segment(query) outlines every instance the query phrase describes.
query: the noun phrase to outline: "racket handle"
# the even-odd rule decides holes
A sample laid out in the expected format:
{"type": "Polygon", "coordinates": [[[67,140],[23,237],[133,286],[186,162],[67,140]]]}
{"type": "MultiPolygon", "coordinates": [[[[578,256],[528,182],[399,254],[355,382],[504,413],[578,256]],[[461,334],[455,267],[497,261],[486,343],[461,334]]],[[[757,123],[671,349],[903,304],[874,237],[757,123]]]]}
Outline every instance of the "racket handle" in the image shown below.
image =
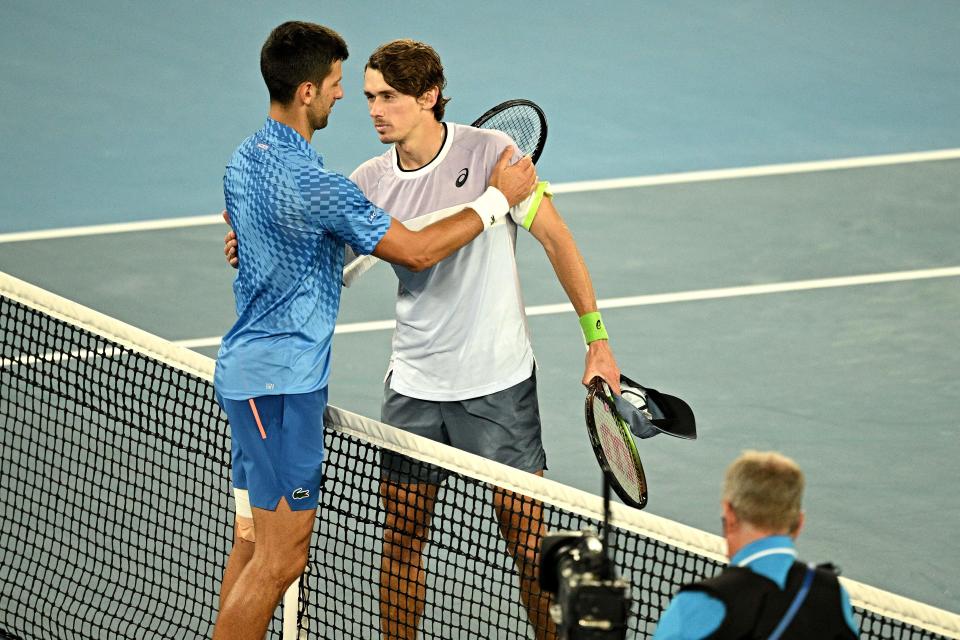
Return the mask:
{"type": "Polygon", "coordinates": [[[356,258],[344,267],[342,275],[342,283],[344,287],[350,287],[357,279],[380,261],[379,259],[371,255],[367,255],[356,258]]]}

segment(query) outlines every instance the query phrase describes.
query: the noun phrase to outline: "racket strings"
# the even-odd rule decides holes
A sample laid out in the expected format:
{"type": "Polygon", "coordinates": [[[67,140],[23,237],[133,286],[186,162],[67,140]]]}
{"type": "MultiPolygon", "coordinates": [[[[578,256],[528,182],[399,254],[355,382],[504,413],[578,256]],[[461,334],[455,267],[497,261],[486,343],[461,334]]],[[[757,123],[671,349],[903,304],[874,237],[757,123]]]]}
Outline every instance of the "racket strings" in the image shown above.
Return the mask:
{"type": "Polygon", "coordinates": [[[495,114],[479,126],[486,129],[493,129],[505,132],[512,137],[524,155],[533,155],[539,146],[542,136],[542,126],[539,114],[532,107],[524,106],[514,106],[495,114]]]}
{"type": "Polygon", "coordinates": [[[633,493],[634,487],[639,494],[640,482],[632,454],[620,433],[620,428],[606,403],[600,400],[594,402],[594,416],[598,435],[601,441],[601,446],[611,470],[617,477],[623,487],[633,493]]]}
{"type": "Polygon", "coordinates": [[[611,486],[626,503],[641,510],[647,503],[647,482],[638,451],[628,424],[622,418],[615,407],[610,387],[599,377],[594,377],[589,386],[586,408],[588,431],[598,459],[611,486]]]}

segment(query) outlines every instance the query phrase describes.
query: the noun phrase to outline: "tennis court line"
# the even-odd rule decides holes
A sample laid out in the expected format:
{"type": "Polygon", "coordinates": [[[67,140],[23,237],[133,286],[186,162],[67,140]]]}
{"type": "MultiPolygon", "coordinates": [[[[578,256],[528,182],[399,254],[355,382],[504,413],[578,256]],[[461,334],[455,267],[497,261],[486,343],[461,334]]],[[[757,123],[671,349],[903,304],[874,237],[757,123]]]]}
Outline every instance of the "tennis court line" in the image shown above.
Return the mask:
{"type": "MultiPolygon", "coordinates": [[[[725,180],[883,166],[924,162],[960,159],[960,148],[858,157],[831,160],[800,162],[714,170],[708,170],[644,176],[559,183],[553,185],[553,193],[571,193],[725,180]]],[[[146,231],[224,224],[219,214],[160,219],[135,222],[82,226],[0,234],[0,244],[17,242],[146,231]]]]}
{"type": "Polygon", "coordinates": [[[33,231],[0,234],[0,244],[17,242],[54,239],[144,231],[182,228],[220,224],[226,226],[220,214],[211,215],[158,219],[134,222],[82,226],[33,231]]]}
{"type": "MultiPolygon", "coordinates": [[[[749,285],[605,299],[598,301],[598,309],[610,309],[719,299],[737,297],[878,284],[960,276],[960,266],[903,271],[792,281],[754,285],[749,285]]],[[[342,334],[392,330],[396,324],[394,320],[374,321],[337,324],[334,334],[342,334]]],[[[528,316],[556,315],[575,311],[570,303],[528,306],[526,312],[528,316]]],[[[220,336],[174,341],[176,345],[188,348],[214,347],[220,345],[220,336]]]]}
{"type": "Polygon", "coordinates": [[[624,178],[583,181],[553,185],[553,193],[568,193],[679,184],[817,172],[947,160],[960,159],[960,148],[858,157],[830,160],[801,162],[715,170],[709,170],[624,178]]]}

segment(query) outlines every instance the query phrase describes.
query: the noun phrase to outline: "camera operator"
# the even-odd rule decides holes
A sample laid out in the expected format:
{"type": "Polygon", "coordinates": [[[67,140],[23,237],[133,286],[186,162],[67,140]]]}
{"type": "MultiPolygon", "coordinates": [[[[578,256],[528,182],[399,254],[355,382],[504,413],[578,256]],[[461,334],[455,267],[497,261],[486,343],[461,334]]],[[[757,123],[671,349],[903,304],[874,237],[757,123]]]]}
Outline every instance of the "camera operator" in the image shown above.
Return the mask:
{"type": "Polygon", "coordinates": [[[848,594],[829,565],[815,568],[796,561],[794,541],[802,528],[804,519],[801,503],[804,486],[804,474],[794,461],[776,452],[747,451],[731,464],[726,473],[721,503],[723,534],[727,541],[730,564],[718,577],[683,587],[660,618],[653,640],[689,640],[755,637],[793,639],[854,639],[859,636],[848,594]]]}

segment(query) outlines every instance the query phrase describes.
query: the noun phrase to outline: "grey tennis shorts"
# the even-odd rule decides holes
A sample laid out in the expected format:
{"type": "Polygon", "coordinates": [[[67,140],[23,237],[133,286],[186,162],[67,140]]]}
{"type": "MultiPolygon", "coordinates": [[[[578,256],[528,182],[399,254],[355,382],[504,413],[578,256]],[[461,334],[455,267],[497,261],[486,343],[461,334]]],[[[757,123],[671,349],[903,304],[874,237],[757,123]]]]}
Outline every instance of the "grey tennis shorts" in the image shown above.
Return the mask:
{"type": "MultiPolygon", "coordinates": [[[[530,378],[508,389],[481,397],[457,401],[433,401],[417,399],[402,395],[390,388],[390,377],[386,379],[381,414],[382,422],[426,438],[464,450],[527,472],[537,472],[546,468],[546,457],[542,442],[535,371],[530,378]]],[[[425,482],[439,484],[446,474],[443,470],[384,449],[381,461],[383,477],[393,482],[404,483],[425,482]]]]}

